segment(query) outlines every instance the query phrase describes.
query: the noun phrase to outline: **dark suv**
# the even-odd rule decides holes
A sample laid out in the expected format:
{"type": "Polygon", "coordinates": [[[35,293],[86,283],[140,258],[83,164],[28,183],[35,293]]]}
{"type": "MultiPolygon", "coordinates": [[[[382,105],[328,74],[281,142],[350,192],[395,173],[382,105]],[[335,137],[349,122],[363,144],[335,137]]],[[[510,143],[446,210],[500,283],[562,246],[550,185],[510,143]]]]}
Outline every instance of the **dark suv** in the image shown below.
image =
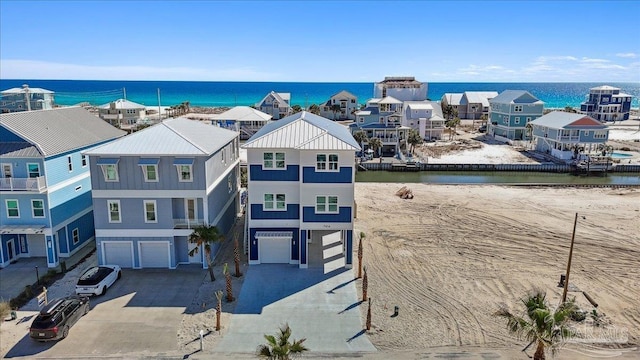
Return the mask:
{"type": "Polygon", "coordinates": [[[70,328],[84,315],[89,312],[90,306],[88,297],[72,296],[67,297],[56,299],[48,303],[40,312],[31,325],[29,333],[34,340],[43,341],[63,339],[67,336],[70,328]]]}

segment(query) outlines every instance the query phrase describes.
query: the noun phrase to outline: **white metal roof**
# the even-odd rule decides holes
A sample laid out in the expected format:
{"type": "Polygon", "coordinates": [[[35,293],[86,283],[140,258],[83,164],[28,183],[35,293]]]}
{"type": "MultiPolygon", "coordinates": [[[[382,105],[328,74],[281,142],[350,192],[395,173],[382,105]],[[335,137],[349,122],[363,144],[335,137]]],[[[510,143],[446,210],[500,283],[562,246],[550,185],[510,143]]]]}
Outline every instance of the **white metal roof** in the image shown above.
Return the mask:
{"type": "Polygon", "coordinates": [[[124,99],[118,99],[118,100],[98,106],[98,108],[103,109],[110,109],[111,107],[111,103],[115,103],[115,109],[143,109],[147,108],[143,105],[124,99]]]}
{"type": "Polygon", "coordinates": [[[272,119],[272,115],[270,115],[248,106],[237,106],[220,114],[215,114],[210,117],[211,119],[222,120],[249,121],[259,121],[266,122],[272,119]]]}
{"type": "Polygon", "coordinates": [[[562,111],[553,111],[538,118],[530,122],[532,125],[543,126],[557,129],[571,126],[572,127],[589,128],[606,129],[608,126],[586,115],[577,113],[570,113],[562,111]]]}
{"type": "Polygon", "coordinates": [[[505,90],[488,102],[493,103],[503,103],[501,104],[518,103],[540,104],[544,103],[538,99],[527,91],[523,90],[505,90]]]}
{"type": "Polygon", "coordinates": [[[191,120],[184,118],[169,119],[120,139],[87,152],[88,155],[158,155],[209,155],[214,153],[238,136],[237,132],[191,120]]]}
{"type": "Polygon", "coordinates": [[[13,88],[5,90],[1,92],[2,95],[19,94],[23,94],[28,90],[29,93],[50,94],[54,94],[54,92],[46,89],[38,88],[32,88],[28,87],[26,88],[22,87],[24,88],[13,88]]]}
{"type": "Polygon", "coordinates": [[[116,128],[81,107],[64,107],[52,109],[9,113],[0,115],[0,125],[34,145],[35,145],[42,156],[50,156],[86,147],[123,136],[127,133],[116,128]]]}
{"type": "Polygon", "coordinates": [[[379,104],[402,104],[402,101],[399,100],[391,96],[385,96],[381,101],[380,99],[379,104]]]}
{"type": "Polygon", "coordinates": [[[441,99],[441,100],[444,99],[448,105],[457,106],[459,105],[463,95],[463,93],[445,93],[441,99]]]}
{"type": "Polygon", "coordinates": [[[320,150],[360,150],[360,146],[355,140],[346,127],[323,117],[303,111],[265,125],[244,144],[243,148],[251,149],[256,148],[275,148],[282,149],[289,148],[293,149],[320,150]]]}
{"type": "Polygon", "coordinates": [[[467,104],[472,103],[479,103],[487,107],[489,106],[489,100],[498,96],[498,92],[494,91],[466,91],[463,95],[461,102],[461,105],[465,98],[467,104]]]}
{"type": "Polygon", "coordinates": [[[433,106],[431,104],[427,103],[410,103],[406,105],[408,106],[406,107],[416,110],[432,110],[433,108],[433,106]]]}
{"type": "Polygon", "coordinates": [[[614,87],[608,85],[604,85],[602,86],[590,88],[590,90],[620,90],[620,88],[614,87]]]}

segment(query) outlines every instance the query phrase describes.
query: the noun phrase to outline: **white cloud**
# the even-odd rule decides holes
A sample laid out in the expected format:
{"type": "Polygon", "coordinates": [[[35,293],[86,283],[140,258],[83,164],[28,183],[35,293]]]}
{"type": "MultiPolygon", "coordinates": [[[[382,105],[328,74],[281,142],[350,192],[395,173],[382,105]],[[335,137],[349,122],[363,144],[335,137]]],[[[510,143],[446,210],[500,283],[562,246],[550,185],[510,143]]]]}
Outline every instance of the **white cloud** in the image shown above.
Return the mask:
{"type": "Polygon", "coordinates": [[[1,59],[0,64],[0,77],[7,79],[33,78],[40,79],[63,79],[86,80],[161,80],[196,81],[276,81],[282,74],[261,72],[249,67],[237,67],[209,69],[205,68],[170,67],[128,66],[98,66],[56,63],[28,60],[9,60],[1,59]]]}
{"type": "Polygon", "coordinates": [[[631,52],[627,53],[617,53],[616,55],[617,57],[628,58],[634,58],[639,57],[639,55],[635,53],[631,52]]]}
{"type": "Polygon", "coordinates": [[[583,57],[580,61],[584,63],[606,63],[611,62],[610,60],[600,59],[595,58],[591,58],[583,57]]]}

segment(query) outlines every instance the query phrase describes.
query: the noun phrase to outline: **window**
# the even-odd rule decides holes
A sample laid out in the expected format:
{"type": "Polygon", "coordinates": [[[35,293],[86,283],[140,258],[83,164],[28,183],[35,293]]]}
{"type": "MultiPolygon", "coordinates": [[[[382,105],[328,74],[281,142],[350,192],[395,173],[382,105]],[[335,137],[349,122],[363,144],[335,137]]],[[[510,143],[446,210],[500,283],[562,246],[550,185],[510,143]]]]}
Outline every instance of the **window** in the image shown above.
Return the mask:
{"type": "Polygon", "coordinates": [[[12,218],[18,218],[20,217],[19,210],[18,200],[12,200],[6,200],[7,213],[7,217],[12,218]]]}
{"type": "Polygon", "coordinates": [[[82,185],[77,186],[75,187],[75,191],[80,191],[82,189],[82,185]]]}
{"type": "Polygon", "coordinates": [[[359,117],[358,122],[360,123],[364,123],[364,118],[363,117],[359,117]]]}
{"type": "Polygon", "coordinates": [[[73,171],[72,158],[71,156],[67,156],[68,167],[68,171],[71,172],[73,171]]]}
{"type": "Polygon", "coordinates": [[[225,164],[225,156],[226,148],[223,148],[221,152],[221,159],[223,164],[225,164]]]}
{"type": "Polygon", "coordinates": [[[334,171],[338,170],[338,154],[317,154],[316,166],[316,170],[325,171],[325,170],[334,171]]]}
{"type": "Polygon", "coordinates": [[[142,165],[142,169],[144,174],[145,180],[145,182],[158,182],[157,169],[157,165],[142,165]]]}
{"type": "Polygon", "coordinates": [[[338,213],[338,196],[316,196],[316,213],[338,213]]]}
{"type": "Polygon", "coordinates": [[[182,182],[192,182],[192,165],[178,165],[179,181],[182,182]]]}
{"type": "Polygon", "coordinates": [[[505,115],[504,117],[503,115],[503,120],[505,124],[508,124],[509,122],[509,117],[505,115]]]}
{"type": "Polygon", "coordinates": [[[520,124],[520,117],[515,117],[514,120],[514,124],[520,124]]]}
{"type": "Polygon", "coordinates": [[[606,132],[598,131],[594,131],[594,139],[605,139],[607,135],[607,133],[606,132]]]}
{"type": "Polygon", "coordinates": [[[45,217],[44,212],[44,204],[43,200],[33,200],[31,201],[32,207],[32,216],[35,218],[43,218],[45,217]]]}
{"type": "Polygon", "coordinates": [[[40,176],[39,164],[35,163],[30,163],[28,164],[27,165],[28,173],[28,177],[31,178],[36,178],[40,176]]]}
{"type": "Polygon", "coordinates": [[[584,135],[587,136],[589,136],[590,132],[591,131],[586,130],[585,132],[584,130],[584,135]]]}
{"type": "Polygon", "coordinates": [[[154,200],[145,200],[144,202],[145,218],[145,222],[148,223],[156,223],[157,221],[156,206],[156,201],[154,200]]]}
{"type": "Polygon", "coordinates": [[[115,164],[108,164],[106,165],[101,165],[105,179],[106,182],[117,182],[118,180],[118,172],[117,165],[115,164]]]}
{"type": "Polygon", "coordinates": [[[228,192],[231,193],[233,189],[233,176],[231,173],[228,177],[228,192]]]}
{"type": "Polygon", "coordinates": [[[285,194],[264,194],[264,210],[286,210],[286,199],[285,194]]]}
{"type": "Polygon", "coordinates": [[[527,117],[526,119],[526,123],[528,123],[532,121],[532,118],[531,117],[527,117]]]}
{"type": "Polygon", "coordinates": [[[522,112],[523,110],[523,106],[521,105],[515,105],[514,108],[514,112],[522,112]]]}
{"type": "Polygon", "coordinates": [[[285,167],[285,153],[264,153],[263,156],[263,168],[269,168],[284,169],[285,167]]]}
{"type": "Polygon", "coordinates": [[[109,200],[107,201],[109,213],[109,222],[112,223],[119,223],[121,222],[120,211],[120,201],[118,200],[109,200]]]}
{"type": "Polygon", "coordinates": [[[72,231],[72,235],[73,243],[74,245],[79,243],[80,239],[79,236],[79,232],[78,228],[74,228],[72,231]]]}
{"type": "Polygon", "coordinates": [[[317,157],[316,170],[326,170],[326,166],[327,158],[326,154],[317,154],[317,157]]]}
{"type": "Polygon", "coordinates": [[[82,167],[86,167],[87,165],[87,159],[86,155],[82,155],[81,157],[82,167]]]}
{"type": "Polygon", "coordinates": [[[338,155],[336,154],[329,154],[329,170],[337,171],[338,169],[338,155]]]}

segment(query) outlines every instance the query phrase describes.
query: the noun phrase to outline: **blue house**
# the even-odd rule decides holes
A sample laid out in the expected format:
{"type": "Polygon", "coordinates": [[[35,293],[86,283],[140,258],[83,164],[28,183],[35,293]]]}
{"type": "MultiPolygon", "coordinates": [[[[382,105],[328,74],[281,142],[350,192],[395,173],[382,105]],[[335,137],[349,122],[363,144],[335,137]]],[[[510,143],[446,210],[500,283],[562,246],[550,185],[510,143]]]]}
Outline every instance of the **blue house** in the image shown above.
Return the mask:
{"type": "Polygon", "coordinates": [[[61,261],[77,252],[81,248],[94,239],[94,226],[91,193],[91,185],[88,159],[81,153],[98,145],[105,144],[126,134],[79,107],[19,112],[0,115],[0,165],[2,169],[0,185],[0,230],[1,234],[0,267],[5,267],[20,257],[47,257],[48,267],[57,267],[61,261]]]}
{"type": "Polygon", "coordinates": [[[633,96],[620,92],[620,88],[605,85],[591,88],[587,100],[581,104],[580,111],[585,114],[595,119],[603,122],[610,121],[621,121],[629,119],[631,104],[633,96]]]}
{"type": "Polygon", "coordinates": [[[554,111],[543,116],[531,122],[533,140],[537,151],[544,152],[556,158],[567,161],[574,160],[580,160],[580,157],[600,152],[600,155],[604,146],[608,139],[608,127],[603,123],[583,114],[569,113],[561,111],[554,111]]]}
{"type": "Polygon", "coordinates": [[[247,151],[248,175],[247,237],[245,241],[250,264],[280,263],[297,264],[300,268],[330,266],[335,268],[352,266],[355,166],[354,152],[361,149],[346,127],[325,118],[303,111],[267,125],[250,138],[243,146],[247,151]]]}
{"type": "Polygon", "coordinates": [[[489,120],[487,130],[487,134],[493,136],[498,140],[505,142],[512,140],[528,140],[527,124],[541,116],[544,110],[544,103],[525,90],[505,90],[497,96],[489,100],[490,106],[489,120]]]}
{"type": "MultiPolygon", "coordinates": [[[[378,150],[380,155],[391,156],[399,153],[402,147],[406,147],[406,142],[408,138],[408,132],[410,128],[402,125],[403,116],[403,102],[390,96],[383,98],[373,98],[368,100],[364,109],[360,110],[355,113],[356,121],[348,127],[352,135],[359,131],[365,131],[369,139],[374,138],[379,138],[382,144],[382,148],[378,150]]],[[[367,141],[363,145],[367,145],[367,141]]]]}
{"type": "Polygon", "coordinates": [[[0,93],[0,112],[4,113],[25,111],[53,109],[55,104],[53,91],[40,88],[30,88],[26,83],[20,88],[13,88],[1,91],[0,93]]]}
{"type": "Polygon", "coordinates": [[[226,234],[231,228],[239,211],[239,180],[238,132],[183,118],[167,120],[100,147],[87,151],[91,171],[92,191],[98,260],[100,264],[116,264],[126,268],[175,268],[180,264],[197,263],[207,267],[202,248],[191,257],[188,252],[195,247],[187,240],[194,227],[201,225],[216,226],[222,234],[226,234]]]}

